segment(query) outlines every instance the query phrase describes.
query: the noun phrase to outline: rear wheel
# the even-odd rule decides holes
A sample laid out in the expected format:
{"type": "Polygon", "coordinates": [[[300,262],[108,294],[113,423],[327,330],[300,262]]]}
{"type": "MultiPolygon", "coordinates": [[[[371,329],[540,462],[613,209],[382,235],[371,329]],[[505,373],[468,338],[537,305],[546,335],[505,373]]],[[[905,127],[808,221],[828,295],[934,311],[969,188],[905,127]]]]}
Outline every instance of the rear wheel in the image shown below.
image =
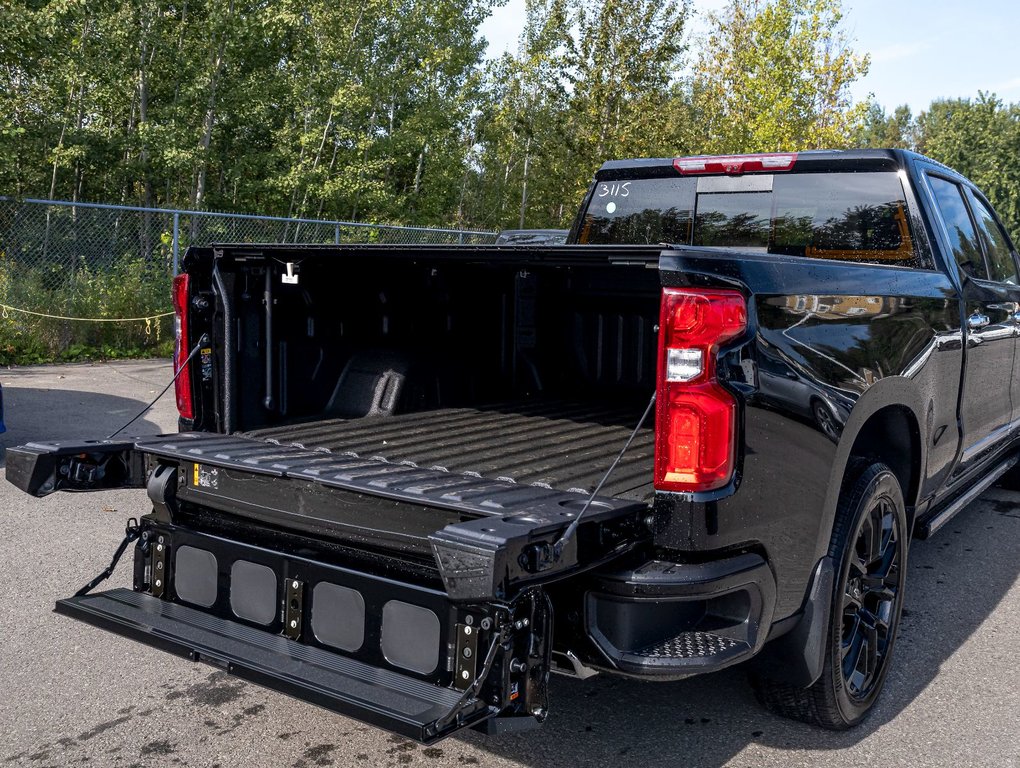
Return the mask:
{"type": "Polygon", "coordinates": [[[763,678],[754,681],[760,699],[767,708],[779,714],[839,731],[855,726],[867,716],[883,687],[901,616],[909,538],[902,492],[895,476],[885,464],[875,463],[867,467],[845,490],[838,509],[829,555],[839,564],[831,606],[824,670],[818,681],[806,689],[763,678]]]}

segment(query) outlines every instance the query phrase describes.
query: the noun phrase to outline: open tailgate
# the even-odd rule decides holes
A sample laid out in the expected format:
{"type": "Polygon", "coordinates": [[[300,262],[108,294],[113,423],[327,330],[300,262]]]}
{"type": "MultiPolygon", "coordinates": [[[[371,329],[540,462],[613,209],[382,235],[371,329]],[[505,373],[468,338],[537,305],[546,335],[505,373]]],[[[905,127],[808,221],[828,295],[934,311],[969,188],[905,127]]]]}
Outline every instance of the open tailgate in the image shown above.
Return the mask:
{"type": "Polygon", "coordinates": [[[553,617],[543,585],[614,558],[647,539],[645,504],[597,497],[568,545],[557,557],[553,548],[584,504],[585,496],[556,490],[267,443],[259,439],[204,433],[184,433],[126,440],[34,443],[7,451],[8,480],[32,495],[146,486],[153,511],[131,526],[119,554],[134,540],[134,588],[89,593],[101,577],[55,607],[58,612],[188,658],[211,663],[231,673],[422,742],[436,741],[462,728],[521,729],[545,718],[553,617]],[[409,557],[432,574],[418,581],[385,566],[370,569],[341,555],[352,550],[376,558],[409,557]],[[198,514],[231,521],[233,534],[188,524],[198,514]]]}

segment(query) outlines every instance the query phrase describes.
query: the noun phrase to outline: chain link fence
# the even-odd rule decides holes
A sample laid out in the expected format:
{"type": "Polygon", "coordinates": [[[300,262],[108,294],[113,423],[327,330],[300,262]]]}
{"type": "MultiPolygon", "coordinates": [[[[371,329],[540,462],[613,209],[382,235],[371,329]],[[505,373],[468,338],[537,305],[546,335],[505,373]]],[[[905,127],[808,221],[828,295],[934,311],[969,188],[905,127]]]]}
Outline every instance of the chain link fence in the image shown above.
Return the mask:
{"type": "Polygon", "coordinates": [[[164,354],[169,347],[169,283],[187,246],[221,242],[342,244],[362,242],[400,244],[493,243],[496,232],[367,224],[355,222],[289,218],[27,199],[17,200],[0,196],[0,364],[145,354],[164,354]]]}

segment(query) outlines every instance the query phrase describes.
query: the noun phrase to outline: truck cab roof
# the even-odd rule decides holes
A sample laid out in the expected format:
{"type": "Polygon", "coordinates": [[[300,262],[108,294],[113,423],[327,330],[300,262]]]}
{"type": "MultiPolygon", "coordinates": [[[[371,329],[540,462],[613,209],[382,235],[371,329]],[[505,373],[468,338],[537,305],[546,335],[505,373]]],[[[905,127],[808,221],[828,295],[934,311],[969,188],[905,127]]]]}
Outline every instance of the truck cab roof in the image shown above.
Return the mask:
{"type": "MultiPolygon", "coordinates": [[[[853,149],[843,150],[828,149],[824,150],[810,150],[788,153],[795,156],[795,171],[822,172],[834,170],[894,170],[903,167],[908,157],[928,159],[916,153],[897,149],[853,149]]],[[[676,175],[675,161],[682,158],[667,157],[663,158],[641,158],[605,161],[596,173],[596,178],[603,179],[676,175]]],[[[742,158],[755,158],[763,155],[751,153],[731,156],[742,158]]],[[[725,155],[698,157],[731,157],[725,155]]],[[[767,170],[758,172],[771,172],[767,170]]]]}

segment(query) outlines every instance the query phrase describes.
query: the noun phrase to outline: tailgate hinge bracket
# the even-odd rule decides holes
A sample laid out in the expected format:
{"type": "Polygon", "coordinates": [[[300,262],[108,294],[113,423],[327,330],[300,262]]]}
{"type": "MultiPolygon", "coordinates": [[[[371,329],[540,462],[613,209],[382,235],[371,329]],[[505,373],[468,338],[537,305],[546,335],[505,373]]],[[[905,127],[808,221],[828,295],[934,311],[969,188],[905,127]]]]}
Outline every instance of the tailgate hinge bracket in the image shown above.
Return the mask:
{"type": "Polygon", "coordinates": [[[284,613],[284,635],[295,641],[300,639],[303,627],[303,604],[304,582],[292,578],[287,580],[284,613]]]}
{"type": "Polygon", "coordinates": [[[151,595],[161,598],[167,593],[168,562],[169,546],[164,535],[159,535],[150,545],[151,568],[149,580],[151,595]]]}
{"type": "Polygon", "coordinates": [[[454,687],[462,691],[467,690],[475,680],[477,667],[478,635],[478,628],[468,624],[456,624],[455,662],[454,667],[455,676],[454,687]]]}

